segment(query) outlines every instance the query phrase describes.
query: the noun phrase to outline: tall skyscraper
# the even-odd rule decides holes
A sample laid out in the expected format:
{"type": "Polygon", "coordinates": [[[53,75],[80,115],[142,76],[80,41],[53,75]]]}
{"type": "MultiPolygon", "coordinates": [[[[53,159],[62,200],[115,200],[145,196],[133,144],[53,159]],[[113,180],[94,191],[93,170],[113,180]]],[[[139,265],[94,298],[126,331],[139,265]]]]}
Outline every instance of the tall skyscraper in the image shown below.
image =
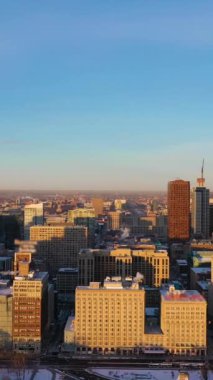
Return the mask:
{"type": "Polygon", "coordinates": [[[209,231],[211,237],[213,233],[213,204],[210,203],[209,207],[209,211],[210,217],[209,216],[210,224],[209,231]]]}
{"type": "Polygon", "coordinates": [[[205,239],[209,239],[209,230],[210,216],[209,195],[209,191],[210,190],[205,187],[205,179],[203,176],[203,168],[202,166],[201,177],[197,179],[197,187],[193,188],[192,195],[192,209],[191,224],[193,232],[193,234],[205,239]]]}
{"type": "Polygon", "coordinates": [[[175,180],[169,182],[168,187],[168,237],[170,240],[177,241],[188,240],[190,237],[190,182],[182,180],[175,180]]]}
{"type": "Polygon", "coordinates": [[[43,203],[37,203],[39,204],[34,204],[26,205],[24,209],[24,236],[25,240],[29,240],[30,238],[30,227],[36,225],[43,225],[44,221],[43,203]]]}

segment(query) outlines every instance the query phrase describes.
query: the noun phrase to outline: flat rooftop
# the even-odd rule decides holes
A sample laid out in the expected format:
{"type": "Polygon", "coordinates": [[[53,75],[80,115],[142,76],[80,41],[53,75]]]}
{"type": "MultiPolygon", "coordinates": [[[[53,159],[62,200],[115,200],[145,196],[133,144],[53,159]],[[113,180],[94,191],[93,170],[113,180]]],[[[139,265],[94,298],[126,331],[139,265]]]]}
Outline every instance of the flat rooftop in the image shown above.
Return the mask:
{"type": "Polygon", "coordinates": [[[191,267],[191,271],[197,274],[204,274],[211,273],[211,268],[209,267],[193,267],[192,269],[191,267]]]}
{"type": "Polygon", "coordinates": [[[23,208],[28,209],[32,209],[30,208],[35,209],[43,208],[43,203],[31,203],[33,204],[25,205],[25,207],[23,208]]]}
{"type": "Polygon", "coordinates": [[[204,291],[207,291],[209,287],[209,282],[207,281],[202,280],[204,281],[197,281],[198,286],[204,291]]]}
{"type": "Polygon", "coordinates": [[[17,275],[15,278],[15,280],[20,281],[41,281],[45,279],[46,278],[48,278],[48,272],[29,272],[29,275],[27,276],[21,276],[17,275]]]}
{"type": "Polygon", "coordinates": [[[187,265],[187,260],[183,259],[180,259],[176,260],[176,261],[179,266],[187,266],[188,264],[187,265]]]}
{"type": "Polygon", "coordinates": [[[106,280],[108,281],[104,281],[104,285],[100,285],[102,284],[99,282],[90,282],[90,285],[88,286],[77,286],[76,290],[77,289],[86,290],[86,289],[93,290],[107,290],[105,291],[112,290],[138,290],[144,290],[144,287],[139,284],[138,282],[126,280],[122,281],[118,281],[106,280]]]}
{"type": "Polygon", "coordinates": [[[0,256],[0,261],[6,261],[6,260],[10,261],[13,259],[11,257],[5,256],[0,256]]]}
{"type": "Polygon", "coordinates": [[[160,335],[158,334],[162,335],[163,334],[161,329],[159,325],[145,325],[145,334],[155,334],[160,335]]]}
{"type": "Polygon", "coordinates": [[[167,302],[169,301],[174,302],[206,302],[204,298],[198,291],[194,290],[180,290],[168,291],[162,290],[160,291],[162,299],[162,300],[167,302]]]}
{"type": "Polygon", "coordinates": [[[74,331],[74,323],[73,323],[75,319],[75,317],[73,316],[69,316],[66,323],[64,330],[65,332],[68,331],[68,332],[70,331],[74,331]]]}
{"type": "Polygon", "coordinates": [[[60,268],[58,271],[58,273],[78,273],[78,268],[60,268]]]}
{"type": "Polygon", "coordinates": [[[116,256],[124,257],[128,257],[137,256],[141,253],[152,255],[168,256],[168,251],[164,249],[156,249],[156,247],[155,246],[151,248],[147,248],[147,246],[130,247],[120,247],[120,246],[115,248],[111,247],[106,249],[81,249],[79,253],[77,254],[82,255],[92,255],[111,256],[118,257],[116,256]]]}
{"type": "Polygon", "coordinates": [[[77,225],[73,225],[70,223],[65,223],[63,224],[61,223],[57,224],[57,223],[53,225],[36,225],[29,227],[34,230],[39,229],[47,230],[56,229],[64,229],[79,230],[83,230],[88,227],[77,225]]]}
{"type": "Polygon", "coordinates": [[[193,251],[193,256],[198,257],[205,257],[209,258],[208,257],[212,258],[213,254],[213,250],[207,250],[203,251],[193,251]]]}
{"type": "Polygon", "coordinates": [[[8,287],[6,288],[0,288],[0,296],[5,296],[3,297],[8,296],[12,296],[13,293],[12,288],[8,287]]]}
{"type": "Polygon", "coordinates": [[[146,307],[145,309],[145,313],[146,317],[158,317],[159,315],[159,308],[153,307],[146,307]]]}

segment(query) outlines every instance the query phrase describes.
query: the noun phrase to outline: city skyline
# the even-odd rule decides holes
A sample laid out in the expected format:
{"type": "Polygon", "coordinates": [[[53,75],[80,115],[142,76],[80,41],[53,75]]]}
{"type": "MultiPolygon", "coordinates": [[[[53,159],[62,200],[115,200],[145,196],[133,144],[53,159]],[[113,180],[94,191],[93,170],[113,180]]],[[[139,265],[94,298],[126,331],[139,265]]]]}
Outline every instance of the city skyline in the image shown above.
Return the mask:
{"type": "Polygon", "coordinates": [[[194,187],[204,156],[206,161],[205,174],[207,188],[213,189],[212,124],[212,88],[213,82],[211,71],[213,36],[212,14],[213,6],[212,1],[198,2],[187,0],[183,4],[177,1],[137,1],[133,3],[125,0],[115,2],[95,0],[78,2],[64,0],[62,4],[53,0],[44,3],[21,1],[17,4],[8,2],[1,5],[0,22],[0,78],[1,82],[0,95],[0,143],[1,181],[0,190],[10,189],[67,190],[111,190],[137,191],[166,190],[168,182],[177,178],[189,180],[194,187]]]}

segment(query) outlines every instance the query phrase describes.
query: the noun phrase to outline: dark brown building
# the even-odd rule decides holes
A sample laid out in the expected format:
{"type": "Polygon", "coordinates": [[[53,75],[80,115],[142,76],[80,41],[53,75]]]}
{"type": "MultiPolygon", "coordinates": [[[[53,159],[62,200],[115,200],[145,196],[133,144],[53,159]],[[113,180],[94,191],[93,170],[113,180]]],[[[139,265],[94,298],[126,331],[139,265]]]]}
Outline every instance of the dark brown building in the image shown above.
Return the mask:
{"type": "Polygon", "coordinates": [[[190,182],[182,180],[177,180],[169,182],[168,187],[168,236],[169,240],[178,241],[184,241],[190,239],[190,182]]]}

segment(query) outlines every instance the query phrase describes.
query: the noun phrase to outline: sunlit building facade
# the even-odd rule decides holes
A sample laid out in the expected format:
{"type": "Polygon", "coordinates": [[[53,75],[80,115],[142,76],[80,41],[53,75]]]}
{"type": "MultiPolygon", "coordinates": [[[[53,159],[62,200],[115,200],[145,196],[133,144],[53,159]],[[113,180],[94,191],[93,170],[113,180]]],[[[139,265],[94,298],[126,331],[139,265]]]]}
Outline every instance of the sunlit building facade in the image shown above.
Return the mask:
{"type": "Polygon", "coordinates": [[[91,201],[93,207],[95,211],[95,216],[103,215],[104,207],[104,200],[101,198],[92,198],[91,201]]]}
{"type": "Polygon", "coordinates": [[[108,218],[108,229],[111,230],[119,230],[121,226],[121,211],[117,210],[116,211],[112,211],[108,212],[107,216],[108,218]]]}
{"type": "Polygon", "coordinates": [[[168,239],[175,241],[182,241],[189,240],[190,236],[190,182],[182,180],[177,180],[169,182],[168,187],[168,239]]]}
{"type": "Polygon", "coordinates": [[[144,327],[144,316],[145,294],[144,289],[140,289],[139,284],[133,284],[129,287],[123,287],[122,282],[105,281],[103,288],[99,283],[91,283],[89,287],[77,287],[76,292],[76,304],[75,333],[75,343],[79,352],[108,353],[106,352],[126,354],[133,350],[137,351],[142,346],[144,327]]]}
{"type": "Polygon", "coordinates": [[[161,328],[164,335],[164,346],[173,354],[196,355],[205,355],[207,343],[206,340],[206,317],[207,303],[203,297],[198,292],[194,290],[180,291],[172,289],[169,291],[161,291],[161,328]]]}
{"type": "Polygon", "coordinates": [[[75,220],[79,218],[95,218],[95,209],[93,208],[77,208],[79,209],[69,210],[68,213],[68,222],[71,223],[75,224],[75,220]]]}
{"type": "Polygon", "coordinates": [[[78,280],[79,285],[89,285],[90,282],[95,281],[103,282],[107,276],[121,276],[121,278],[125,278],[127,276],[136,276],[137,272],[139,272],[143,275],[143,279],[144,284],[155,287],[159,287],[169,279],[170,269],[168,252],[165,250],[157,250],[154,245],[147,248],[137,248],[133,249],[129,248],[119,248],[111,250],[88,249],[86,250],[81,250],[78,255],[79,281],[78,280]]]}
{"type": "Polygon", "coordinates": [[[28,276],[16,276],[13,285],[13,347],[15,351],[39,354],[41,350],[42,339],[48,320],[48,272],[29,272],[28,276]]]}
{"type": "Polygon", "coordinates": [[[124,281],[112,279],[105,280],[103,286],[98,282],[92,283],[87,287],[77,287],[76,292],[76,307],[75,320],[72,325],[73,339],[71,343],[75,344],[76,350],[79,354],[90,353],[132,355],[139,355],[142,353],[164,353],[168,352],[175,355],[202,356],[206,355],[206,309],[207,305],[205,299],[196,291],[177,291],[171,287],[169,290],[161,291],[161,312],[159,325],[147,332],[145,318],[145,291],[141,285],[136,279],[132,281],[127,277],[124,281]]]}

